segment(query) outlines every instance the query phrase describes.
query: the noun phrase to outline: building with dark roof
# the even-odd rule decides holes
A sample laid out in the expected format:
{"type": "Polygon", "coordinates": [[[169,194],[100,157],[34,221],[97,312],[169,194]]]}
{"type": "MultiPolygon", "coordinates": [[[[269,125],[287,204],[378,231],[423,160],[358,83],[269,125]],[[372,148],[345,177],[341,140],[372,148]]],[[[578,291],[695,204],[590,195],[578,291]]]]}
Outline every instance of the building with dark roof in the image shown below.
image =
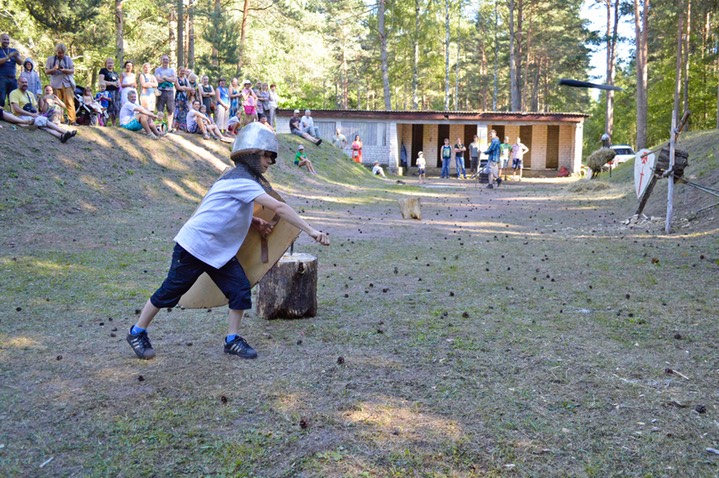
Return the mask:
{"type": "MultiPolygon", "coordinates": [[[[482,148],[488,148],[489,130],[494,129],[501,141],[508,135],[511,144],[519,137],[530,150],[524,156],[524,167],[532,173],[540,174],[550,174],[562,167],[566,167],[573,174],[581,171],[583,124],[588,115],[580,113],[452,111],[376,111],[354,110],[311,110],[315,125],[319,127],[322,139],[330,141],[339,127],[348,140],[347,154],[355,135],[359,134],[363,142],[363,163],[370,165],[377,161],[394,172],[400,167],[404,158],[410,168],[415,166],[418,151],[423,151],[429,168],[441,167],[440,149],[446,137],[453,145],[459,136],[466,146],[473,141],[473,136],[477,134],[482,148]]],[[[292,110],[278,110],[277,133],[289,133],[288,119],[292,114],[292,110]]],[[[468,152],[465,158],[467,168],[470,160],[468,152]]],[[[454,174],[454,160],[451,174],[454,174]]]]}

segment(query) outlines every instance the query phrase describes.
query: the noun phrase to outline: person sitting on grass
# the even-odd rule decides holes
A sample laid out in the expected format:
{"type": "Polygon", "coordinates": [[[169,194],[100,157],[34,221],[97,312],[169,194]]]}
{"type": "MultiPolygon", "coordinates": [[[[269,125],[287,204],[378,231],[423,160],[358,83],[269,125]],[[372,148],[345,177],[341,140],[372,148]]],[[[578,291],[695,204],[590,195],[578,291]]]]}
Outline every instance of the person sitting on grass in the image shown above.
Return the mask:
{"type": "MultiPolygon", "coordinates": [[[[31,126],[34,122],[34,118],[28,117],[19,117],[12,114],[0,108],[0,120],[5,121],[12,124],[17,124],[21,126],[31,126]]],[[[0,128],[4,128],[1,124],[0,128]]]]}
{"type": "Polygon", "coordinates": [[[120,110],[120,126],[130,131],[139,131],[144,130],[151,139],[159,139],[162,135],[153,121],[158,119],[157,115],[146,109],[137,103],[137,92],[134,88],[127,92],[127,100],[120,110]]]}
{"type": "Polygon", "coordinates": [[[240,119],[236,116],[232,116],[228,121],[228,127],[227,131],[229,135],[236,136],[237,134],[241,128],[241,123],[240,119]]]}
{"type": "Polygon", "coordinates": [[[386,178],[386,176],[384,172],[382,167],[380,166],[379,162],[375,161],[373,165],[372,171],[373,175],[377,175],[386,178]]]}
{"type": "Polygon", "coordinates": [[[270,125],[268,121],[267,116],[263,115],[260,115],[259,118],[259,122],[266,128],[274,133],[275,132],[271,125],[270,125]]]}
{"type": "Polygon", "coordinates": [[[206,109],[205,105],[201,104],[199,100],[193,100],[192,107],[188,112],[186,119],[188,132],[202,134],[205,140],[212,138],[225,142],[231,143],[233,139],[222,135],[219,129],[212,121],[209,116],[203,113],[201,109],[206,109]]]}
{"type": "Polygon", "coordinates": [[[8,115],[9,118],[13,115],[26,120],[29,118],[35,126],[48,133],[58,138],[62,143],[66,142],[77,134],[76,130],[69,131],[58,125],[50,121],[48,117],[39,112],[37,100],[34,95],[28,91],[28,79],[21,76],[18,80],[18,89],[12,91],[9,96],[12,111],[12,115],[8,115]]]}
{"type": "Polygon", "coordinates": [[[305,153],[305,149],[303,145],[299,145],[298,150],[295,157],[294,164],[300,167],[305,167],[311,174],[316,175],[317,173],[314,168],[312,162],[307,158],[307,154],[305,153]]]}
{"type": "MultiPolygon", "coordinates": [[[[144,306],[136,324],[130,328],[126,340],[139,359],[153,359],[155,353],[146,330],[161,309],[174,307],[205,271],[229,300],[228,333],[224,340],[224,353],[246,359],[257,359],[257,353],[239,333],[244,311],[252,308],[251,285],[236,255],[252,226],[265,238],[272,232],[273,225],[252,214],[256,205],[271,211],[278,216],[307,234],[319,244],[329,247],[330,241],[328,235],[313,228],[287,204],[274,198],[274,191],[263,175],[276,160],[279,148],[276,135],[257,123],[251,123],[240,131],[234,143],[231,158],[236,166],[227,171],[209,190],[195,212],[174,238],[175,243],[171,265],[166,279],[144,306]]],[[[215,327],[204,325],[206,331],[215,327]]]]}
{"type": "Polygon", "coordinates": [[[66,106],[54,92],[52,86],[48,85],[44,89],[44,95],[38,99],[40,112],[47,116],[50,121],[58,125],[62,122],[64,109],[65,111],[66,106]]]}
{"type": "Polygon", "coordinates": [[[300,111],[297,109],[295,109],[292,117],[290,118],[289,123],[291,133],[301,137],[313,143],[318,146],[322,143],[322,139],[316,138],[305,132],[303,132],[301,125],[301,119],[299,115],[300,111]]]}

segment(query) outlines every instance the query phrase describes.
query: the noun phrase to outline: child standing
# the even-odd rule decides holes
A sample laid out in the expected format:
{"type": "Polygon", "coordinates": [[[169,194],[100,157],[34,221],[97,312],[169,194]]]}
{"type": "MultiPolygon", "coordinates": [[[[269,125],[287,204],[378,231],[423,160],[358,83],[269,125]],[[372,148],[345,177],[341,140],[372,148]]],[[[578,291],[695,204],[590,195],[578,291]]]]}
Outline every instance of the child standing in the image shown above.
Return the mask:
{"type": "Polygon", "coordinates": [[[418,157],[416,163],[418,169],[419,183],[423,185],[426,181],[425,177],[426,173],[426,161],[422,151],[418,152],[418,157]]]}
{"type": "Polygon", "coordinates": [[[156,356],[146,330],[161,308],[175,307],[183,294],[188,291],[203,272],[207,273],[219,288],[229,299],[228,333],[224,341],[224,353],[247,359],[256,359],[257,353],[238,332],[245,311],[251,308],[251,284],[235,255],[244,241],[250,227],[255,227],[264,237],[271,233],[273,225],[252,215],[256,204],[276,213],[279,217],[308,234],[317,242],[328,247],[330,242],[328,235],[313,228],[288,205],[271,197],[272,187],[263,175],[274,162],[280,147],[274,134],[260,124],[251,124],[241,130],[234,144],[231,158],[236,165],[214,183],[191,218],[185,223],[176,236],[171,266],[166,280],[146,303],[136,324],[131,327],[126,339],[137,356],[142,359],[150,359],[156,356]]]}
{"type": "Polygon", "coordinates": [[[105,82],[101,82],[99,85],[99,90],[96,94],[94,99],[101,105],[103,113],[100,117],[100,121],[101,125],[106,126],[109,124],[105,120],[109,109],[113,102],[113,94],[109,91],[107,91],[105,82]]]}

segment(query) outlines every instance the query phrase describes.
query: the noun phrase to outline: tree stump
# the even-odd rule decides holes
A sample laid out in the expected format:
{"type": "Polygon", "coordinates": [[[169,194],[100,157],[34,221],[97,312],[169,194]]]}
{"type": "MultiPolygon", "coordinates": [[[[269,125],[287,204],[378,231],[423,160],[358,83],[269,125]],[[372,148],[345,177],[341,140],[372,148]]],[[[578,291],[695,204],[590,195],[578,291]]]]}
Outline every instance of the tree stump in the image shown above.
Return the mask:
{"type": "Polygon", "coordinates": [[[317,312],[317,258],[311,255],[301,253],[291,255],[285,254],[278,262],[259,282],[256,289],[255,305],[257,315],[268,320],[280,318],[294,319],[308,317],[315,317],[317,312]]]}
{"type": "Polygon", "coordinates": [[[403,219],[411,218],[412,219],[421,220],[421,204],[419,198],[408,198],[406,199],[398,199],[400,209],[403,219]]]}

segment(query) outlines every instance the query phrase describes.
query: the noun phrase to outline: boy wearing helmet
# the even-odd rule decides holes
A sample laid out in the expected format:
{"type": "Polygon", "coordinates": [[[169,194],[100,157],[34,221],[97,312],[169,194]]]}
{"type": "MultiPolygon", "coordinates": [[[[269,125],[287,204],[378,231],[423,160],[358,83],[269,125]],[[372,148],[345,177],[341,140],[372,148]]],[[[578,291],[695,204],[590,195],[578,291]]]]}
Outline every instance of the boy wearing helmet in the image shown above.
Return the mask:
{"type": "Polygon", "coordinates": [[[273,198],[269,193],[273,189],[263,175],[277,157],[278,143],[274,134],[258,123],[251,123],[240,131],[233,147],[232,158],[236,166],[225,173],[212,186],[193,215],[183,226],[174,239],[176,243],[169,272],[164,282],[146,303],[137,322],[127,335],[127,341],[140,359],[152,359],[155,355],[146,330],[161,308],[174,307],[200,276],[205,271],[229,300],[229,326],[223,349],[226,353],[249,359],[257,358],[257,353],[239,334],[240,323],[245,311],[251,307],[250,284],[236,256],[250,228],[255,226],[264,237],[272,231],[272,224],[253,216],[254,204],[259,204],[308,234],[321,245],[329,245],[329,236],[309,226],[289,205],[273,198]]]}

